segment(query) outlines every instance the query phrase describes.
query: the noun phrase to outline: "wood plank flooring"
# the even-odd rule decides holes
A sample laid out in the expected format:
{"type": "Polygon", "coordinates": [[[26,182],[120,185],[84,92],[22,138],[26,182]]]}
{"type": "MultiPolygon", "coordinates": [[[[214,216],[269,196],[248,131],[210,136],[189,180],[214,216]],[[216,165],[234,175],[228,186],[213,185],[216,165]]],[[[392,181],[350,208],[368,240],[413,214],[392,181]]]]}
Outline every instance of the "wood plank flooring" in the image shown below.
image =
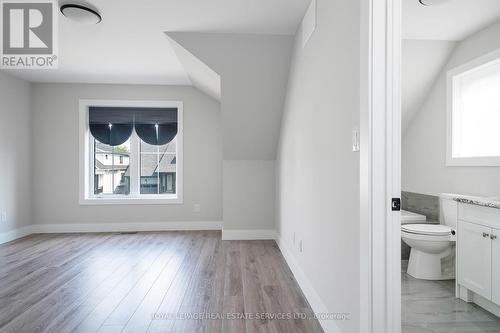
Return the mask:
{"type": "Polygon", "coordinates": [[[222,241],[220,232],[212,231],[187,232],[166,232],[123,234],[34,235],[0,246],[0,332],[218,332],[323,332],[318,322],[312,318],[312,312],[274,241],[222,241]],[[307,319],[299,319],[294,315],[307,316],[307,319]]]}

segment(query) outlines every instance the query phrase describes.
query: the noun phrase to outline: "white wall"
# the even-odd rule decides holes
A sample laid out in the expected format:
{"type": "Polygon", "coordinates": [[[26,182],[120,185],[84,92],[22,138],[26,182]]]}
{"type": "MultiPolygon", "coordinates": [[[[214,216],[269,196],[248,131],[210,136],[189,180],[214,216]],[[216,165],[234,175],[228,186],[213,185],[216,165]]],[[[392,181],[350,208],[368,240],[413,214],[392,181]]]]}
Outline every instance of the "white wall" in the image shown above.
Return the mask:
{"type": "MultiPolygon", "coordinates": [[[[352,152],[351,129],[359,123],[359,62],[360,10],[358,1],[317,0],[317,28],[306,47],[302,49],[301,32],[296,36],[284,117],[282,122],[278,166],[279,179],[278,196],[279,218],[278,223],[282,244],[290,250],[291,255],[328,312],[346,312],[351,314],[351,320],[331,322],[325,325],[336,325],[344,332],[359,332],[359,262],[359,154],[352,152]],[[303,252],[299,252],[299,240],[303,240],[303,252]]],[[[310,300],[316,298],[308,294],[310,300]]]]}
{"type": "Polygon", "coordinates": [[[402,190],[432,195],[447,192],[476,195],[500,196],[500,167],[446,167],[446,72],[450,69],[465,63],[480,56],[500,48],[500,22],[462,41],[455,49],[448,63],[440,74],[429,95],[407,130],[402,142],[402,190]]]}
{"type": "Polygon", "coordinates": [[[7,220],[0,223],[0,241],[2,232],[14,230],[31,224],[32,219],[31,210],[31,186],[32,178],[31,173],[32,151],[31,147],[32,127],[30,105],[30,84],[0,71],[0,176],[0,214],[5,211],[7,220]]]}
{"type": "Polygon", "coordinates": [[[197,33],[169,33],[168,35],[185,48],[200,59],[221,76],[222,95],[221,106],[222,111],[224,160],[275,160],[289,69],[292,44],[292,36],[230,34],[197,33]]]}
{"type": "Polygon", "coordinates": [[[33,108],[33,130],[34,222],[40,224],[107,223],[188,221],[222,221],[222,149],[220,103],[190,87],[113,85],[45,84],[33,84],[32,104],[33,108]],[[80,98],[85,99],[179,100],[184,102],[184,205],[128,205],[80,206],[78,199],[79,146],[78,129],[78,102],[80,98]],[[201,204],[201,212],[196,213],[193,208],[193,204],[201,204]]]}
{"type": "Polygon", "coordinates": [[[440,73],[447,62],[456,45],[455,41],[431,40],[403,40],[402,45],[402,130],[404,134],[409,125],[422,106],[440,73]]]}
{"type": "Polygon", "coordinates": [[[221,107],[223,130],[224,162],[223,182],[224,186],[224,230],[266,230],[275,229],[275,200],[268,200],[274,191],[275,177],[274,169],[281,121],[288,77],[293,38],[288,36],[231,34],[199,33],[168,33],[169,37],[173,39],[192,54],[198,57],[221,77],[221,107]],[[254,195],[259,188],[265,197],[254,195]]]}

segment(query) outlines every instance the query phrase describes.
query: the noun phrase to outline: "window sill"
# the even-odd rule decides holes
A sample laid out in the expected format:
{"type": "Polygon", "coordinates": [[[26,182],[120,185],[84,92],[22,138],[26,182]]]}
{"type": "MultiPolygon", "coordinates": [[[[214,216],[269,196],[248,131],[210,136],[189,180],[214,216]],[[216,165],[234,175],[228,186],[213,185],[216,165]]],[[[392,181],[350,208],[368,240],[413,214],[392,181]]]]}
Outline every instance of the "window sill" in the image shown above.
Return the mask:
{"type": "Polygon", "coordinates": [[[469,157],[459,158],[455,157],[451,158],[447,157],[446,166],[449,167],[465,166],[474,167],[496,167],[500,166],[500,156],[494,157],[469,157]]]}
{"type": "Polygon", "coordinates": [[[177,195],[173,196],[166,195],[164,196],[153,196],[141,197],[95,197],[85,198],[80,200],[80,205],[156,205],[179,204],[183,204],[182,198],[179,198],[177,195]]]}

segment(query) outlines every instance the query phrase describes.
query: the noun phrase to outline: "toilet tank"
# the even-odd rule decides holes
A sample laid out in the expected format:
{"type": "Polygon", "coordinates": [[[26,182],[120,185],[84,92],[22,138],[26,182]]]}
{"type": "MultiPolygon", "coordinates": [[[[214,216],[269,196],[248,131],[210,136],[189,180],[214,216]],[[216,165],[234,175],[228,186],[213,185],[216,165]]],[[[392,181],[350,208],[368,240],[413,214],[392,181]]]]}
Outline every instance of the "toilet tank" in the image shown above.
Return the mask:
{"type": "Polygon", "coordinates": [[[407,224],[417,224],[426,223],[426,216],[417,213],[411,212],[405,210],[401,210],[401,223],[402,225],[407,224]]]}
{"type": "Polygon", "coordinates": [[[440,195],[440,222],[441,224],[450,226],[452,229],[456,229],[457,225],[458,203],[452,199],[456,196],[451,194],[444,193],[440,195]]]}

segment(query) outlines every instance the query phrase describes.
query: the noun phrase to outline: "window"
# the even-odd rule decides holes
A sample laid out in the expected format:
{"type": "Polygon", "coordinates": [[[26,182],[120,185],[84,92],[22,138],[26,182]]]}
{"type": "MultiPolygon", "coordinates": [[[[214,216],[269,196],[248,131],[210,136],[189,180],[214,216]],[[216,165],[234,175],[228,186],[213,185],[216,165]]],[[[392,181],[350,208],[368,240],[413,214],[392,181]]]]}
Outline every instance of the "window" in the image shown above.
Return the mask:
{"type": "Polygon", "coordinates": [[[447,164],[451,166],[500,166],[500,52],[495,52],[451,71],[448,74],[448,91],[449,95],[448,108],[448,129],[447,164]]]}
{"type": "Polygon", "coordinates": [[[80,131],[81,169],[80,200],[81,204],[126,204],[130,203],[147,204],[182,203],[182,102],[100,101],[80,100],[80,131]]]}
{"type": "Polygon", "coordinates": [[[130,152],[131,148],[130,139],[121,145],[117,146],[112,146],[104,144],[95,139],[91,139],[94,146],[93,162],[94,168],[94,195],[106,195],[117,194],[130,195],[130,152]],[[124,164],[124,158],[126,155],[126,164],[124,164]]]}
{"type": "Polygon", "coordinates": [[[176,158],[176,148],[175,139],[170,143],[159,146],[153,146],[141,141],[140,144],[140,194],[158,194],[175,193],[176,158]]]}

